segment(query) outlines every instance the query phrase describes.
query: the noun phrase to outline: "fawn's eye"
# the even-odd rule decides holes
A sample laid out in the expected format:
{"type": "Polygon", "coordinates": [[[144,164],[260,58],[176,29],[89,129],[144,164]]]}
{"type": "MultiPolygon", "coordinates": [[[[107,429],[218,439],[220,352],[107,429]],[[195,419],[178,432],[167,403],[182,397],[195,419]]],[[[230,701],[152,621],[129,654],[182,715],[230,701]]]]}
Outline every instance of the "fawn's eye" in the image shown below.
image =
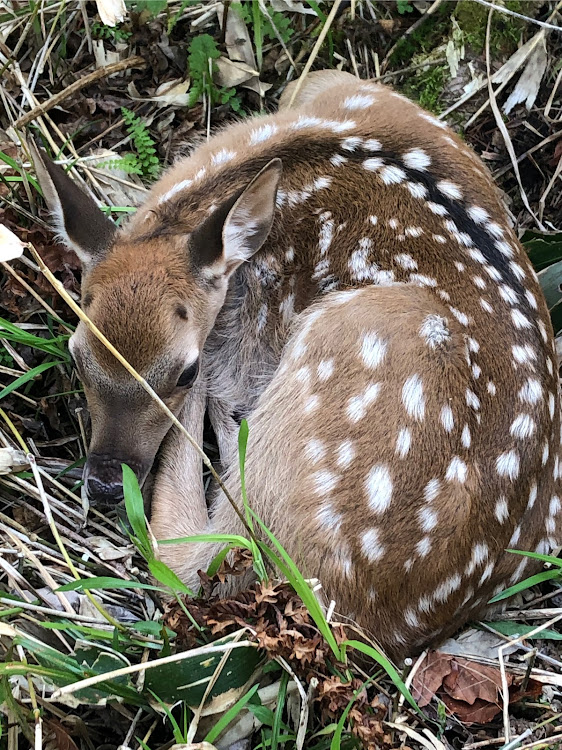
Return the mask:
{"type": "Polygon", "coordinates": [[[177,387],[191,387],[195,381],[197,377],[199,370],[199,361],[198,359],[189,366],[182,372],[177,382],[177,387]]]}

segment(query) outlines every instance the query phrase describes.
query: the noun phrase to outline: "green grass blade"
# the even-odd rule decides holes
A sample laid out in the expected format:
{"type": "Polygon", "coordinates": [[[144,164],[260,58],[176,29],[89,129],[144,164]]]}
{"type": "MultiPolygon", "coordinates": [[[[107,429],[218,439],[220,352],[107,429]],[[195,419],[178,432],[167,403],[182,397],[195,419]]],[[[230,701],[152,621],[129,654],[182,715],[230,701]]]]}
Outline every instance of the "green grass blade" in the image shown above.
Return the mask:
{"type": "Polygon", "coordinates": [[[127,580],[111,577],[94,577],[91,578],[76,580],[63,585],[55,590],[62,592],[80,590],[102,590],[125,589],[143,589],[163,592],[163,589],[150,584],[132,580],[127,580]]]}
{"type": "Polygon", "coordinates": [[[152,548],[148,535],[144,510],[144,503],[142,495],[136,475],[126,464],[122,464],[123,480],[123,490],[127,515],[129,522],[138,541],[140,550],[147,561],[154,558],[154,554],[152,548]]]}
{"type": "Polygon", "coordinates": [[[158,540],[158,544],[172,544],[196,542],[206,542],[231,544],[234,546],[250,549],[250,543],[246,538],[238,535],[230,534],[218,534],[203,534],[177,538],[162,540],[158,540]]]}
{"type": "Polygon", "coordinates": [[[280,734],[282,722],[282,716],[286,698],[289,675],[286,671],[283,671],[280,681],[280,685],[278,693],[277,702],[272,726],[271,739],[271,750],[277,750],[280,742],[280,734]]]}
{"type": "Polygon", "coordinates": [[[544,562],[558,567],[562,568],[562,559],[549,555],[532,552],[523,551],[523,550],[508,549],[507,552],[524,556],[544,562]]]}
{"type": "Polygon", "coordinates": [[[414,700],[410,692],[391,662],[382,654],[367,644],[354,640],[346,640],[341,647],[350,647],[355,649],[370,657],[375,661],[383,668],[397,688],[416,712],[423,716],[423,713],[414,700]]]}
{"type": "Polygon", "coordinates": [[[0,391],[0,400],[8,395],[13,391],[17,389],[21,386],[32,380],[38,375],[47,370],[59,364],[60,364],[60,361],[49,362],[43,363],[23,374],[7,386],[0,391]]]}
{"type": "Polygon", "coordinates": [[[530,577],[512,586],[489,600],[489,604],[498,602],[502,600],[510,597],[519,592],[527,589],[542,582],[561,577],[561,572],[558,568],[555,570],[545,571],[530,577]]]}
{"type": "Polygon", "coordinates": [[[259,684],[256,684],[243,696],[225,713],[208,733],[204,739],[205,742],[212,743],[240,712],[248,702],[255,694],[259,688],[259,684]]]}

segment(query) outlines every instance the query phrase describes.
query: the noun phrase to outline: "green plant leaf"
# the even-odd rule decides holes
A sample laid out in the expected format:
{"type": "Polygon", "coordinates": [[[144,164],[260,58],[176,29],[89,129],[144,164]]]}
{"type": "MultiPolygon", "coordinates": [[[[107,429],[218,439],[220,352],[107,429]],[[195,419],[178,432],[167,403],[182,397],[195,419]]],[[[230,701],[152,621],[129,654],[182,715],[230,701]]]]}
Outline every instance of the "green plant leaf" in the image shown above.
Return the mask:
{"type": "Polygon", "coordinates": [[[58,361],[52,362],[45,362],[30,370],[19,377],[0,391],[0,400],[21,386],[32,380],[38,375],[47,370],[62,363],[58,361]]]}
{"type": "Polygon", "coordinates": [[[354,640],[347,640],[343,642],[342,647],[350,647],[360,651],[371,658],[383,668],[397,688],[415,711],[423,717],[423,713],[414,700],[411,694],[398,673],[390,661],[381,653],[376,650],[372,647],[364,643],[354,640]]]}
{"type": "Polygon", "coordinates": [[[70,582],[59,587],[56,591],[62,592],[80,590],[101,590],[124,589],[144,589],[162,592],[165,590],[151,584],[110,577],[93,577],[70,582]]]}
{"type": "Polygon", "coordinates": [[[510,597],[519,592],[527,589],[533,586],[546,581],[561,577],[561,571],[557,568],[556,570],[552,570],[539,573],[524,580],[510,587],[504,591],[490,599],[488,603],[492,604],[510,597]]]}
{"type": "Polygon", "coordinates": [[[194,596],[194,594],[165,563],[154,558],[149,560],[148,561],[148,566],[151,573],[156,579],[175,592],[179,592],[185,595],[194,596]]]}
{"type": "Polygon", "coordinates": [[[236,717],[257,691],[259,688],[259,684],[256,684],[225,713],[207,734],[204,741],[212,743],[220,734],[236,717]]]}
{"type": "Polygon", "coordinates": [[[149,539],[144,510],[144,502],[137,478],[135,474],[126,464],[122,464],[123,480],[123,489],[126,511],[129,522],[138,542],[141,552],[147,561],[154,558],[154,553],[149,539]]]}
{"type": "MultiPolygon", "coordinates": [[[[527,625],[514,622],[492,622],[482,623],[491,629],[503,635],[517,638],[518,636],[526,635],[536,629],[536,626],[527,625]]],[[[552,630],[545,629],[535,634],[530,639],[562,640],[562,633],[552,630]]]]}

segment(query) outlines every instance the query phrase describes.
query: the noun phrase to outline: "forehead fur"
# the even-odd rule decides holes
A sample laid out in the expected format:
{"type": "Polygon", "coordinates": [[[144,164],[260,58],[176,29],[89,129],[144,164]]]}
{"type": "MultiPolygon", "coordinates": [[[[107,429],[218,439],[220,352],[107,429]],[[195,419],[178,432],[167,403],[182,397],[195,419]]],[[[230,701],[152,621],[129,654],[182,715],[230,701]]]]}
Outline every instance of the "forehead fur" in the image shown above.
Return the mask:
{"type": "MultiPolygon", "coordinates": [[[[180,237],[175,240],[131,243],[117,243],[106,258],[95,267],[84,282],[83,299],[88,315],[120,353],[142,374],[154,364],[155,359],[169,352],[171,342],[180,341],[189,321],[201,318],[202,295],[200,287],[187,271],[188,263],[185,247],[179,248],[180,237]],[[181,305],[187,310],[187,322],[177,311],[181,305]]],[[[115,370],[115,359],[94,336],[89,336],[89,344],[94,356],[102,367],[115,370]]]]}

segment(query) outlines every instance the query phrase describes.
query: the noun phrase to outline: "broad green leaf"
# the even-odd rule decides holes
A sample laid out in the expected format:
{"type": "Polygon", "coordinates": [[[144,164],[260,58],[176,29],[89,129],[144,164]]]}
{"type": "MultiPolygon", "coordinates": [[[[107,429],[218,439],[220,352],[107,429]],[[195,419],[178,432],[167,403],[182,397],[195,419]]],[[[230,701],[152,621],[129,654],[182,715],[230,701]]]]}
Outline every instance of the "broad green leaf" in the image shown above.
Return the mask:
{"type": "Polygon", "coordinates": [[[560,290],[560,285],[562,281],[562,260],[538,272],[539,281],[549,309],[551,310],[562,301],[562,294],[560,290]]]}
{"type": "MultiPolygon", "coordinates": [[[[151,691],[167,704],[171,704],[184,700],[190,708],[198,706],[225,652],[211,652],[191,657],[187,655],[183,660],[147,669],[144,686],[146,691],[151,691]]],[[[253,646],[234,648],[229,654],[227,660],[208,696],[210,700],[231,690],[240,689],[249,682],[258,666],[263,659],[263,655],[253,646]]],[[[228,643],[233,640],[231,635],[216,641],[213,645],[228,643]]]]}
{"type": "MultiPolygon", "coordinates": [[[[515,637],[526,635],[536,629],[536,626],[527,625],[514,622],[493,622],[483,623],[491,629],[506,636],[515,637]]],[[[552,630],[546,629],[534,634],[530,639],[562,640],[562,633],[552,630]]]]}

